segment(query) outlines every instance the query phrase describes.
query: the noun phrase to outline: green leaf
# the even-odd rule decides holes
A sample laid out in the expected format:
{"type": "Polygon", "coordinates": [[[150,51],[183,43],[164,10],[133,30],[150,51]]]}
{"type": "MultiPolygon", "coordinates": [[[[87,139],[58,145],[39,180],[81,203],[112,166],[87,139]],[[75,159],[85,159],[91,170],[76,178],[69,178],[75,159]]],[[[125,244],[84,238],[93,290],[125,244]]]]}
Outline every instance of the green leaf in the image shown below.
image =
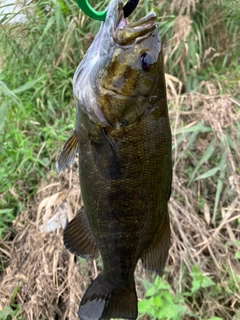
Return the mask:
{"type": "Polygon", "coordinates": [[[5,306],[3,309],[3,310],[0,311],[0,320],[6,320],[10,319],[9,317],[13,318],[12,317],[14,316],[14,311],[9,306],[5,306]]]}
{"type": "Polygon", "coordinates": [[[190,185],[194,178],[197,172],[204,162],[205,162],[211,157],[215,150],[215,145],[216,139],[214,138],[209,145],[203,154],[202,158],[200,159],[193,172],[191,176],[191,178],[188,184],[188,186],[190,185]]]}
{"type": "Polygon", "coordinates": [[[197,279],[193,279],[192,281],[191,288],[191,293],[194,293],[198,291],[201,287],[201,281],[197,279]]]}
{"type": "Polygon", "coordinates": [[[146,295],[145,293],[146,297],[150,297],[155,295],[156,293],[156,289],[153,285],[146,293],[146,295]]]}
{"type": "Polygon", "coordinates": [[[212,219],[215,224],[215,222],[217,210],[220,200],[221,195],[223,188],[223,181],[225,177],[226,167],[227,154],[226,151],[224,151],[219,165],[220,175],[218,180],[216,193],[215,197],[215,201],[213,213],[213,217],[212,219]]]}
{"type": "Polygon", "coordinates": [[[235,253],[235,257],[236,259],[240,259],[240,251],[239,251],[235,253]]]}
{"type": "Polygon", "coordinates": [[[6,102],[2,102],[0,106],[0,134],[2,130],[3,130],[5,117],[6,116],[7,104],[6,102]]]}
{"type": "Polygon", "coordinates": [[[22,108],[22,104],[20,99],[16,96],[14,92],[10,90],[6,84],[2,81],[0,81],[0,93],[2,92],[4,96],[8,97],[15,103],[20,107],[22,108]]]}
{"type": "Polygon", "coordinates": [[[144,290],[148,290],[154,285],[152,283],[144,279],[141,279],[141,281],[143,285],[143,287],[146,289],[144,290]]]}
{"type": "Polygon", "coordinates": [[[189,133],[196,132],[201,133],[212,132],[212,131],[211,127],[207,126],[204,125],[203,121],[199,121],[201,122],[198,122],[198,124],[191,127],[183,128],[176,130],[175,134],[185,133],[189,133]]]}
{"type": "Polygon", "coordinates": [[[46,76],[44,75],[35,80],[30,81],[21,86],[11,92],[15,93],[13,94],[19,94],[17,93],[23,92],[32,88],[33,87],[46,76]]]}
{"type": "Polygon", "coordinates": [[[139,312],[145,314],[147,312],[148,312],[149,309],[151,309],[152,305],[150,301],[151,300],[142,299],[144,300],[139,301],[138,304],[138,308],[139,312]]]}
{"type": "Polygon", "coordinates": [[[190,274],[193,279],[192,282],[191,292],[194,293],[198,291],[199,289],[204,288],[210,287],[211,286],[216,284],[207,276],[204,276],[200,270],[196,265],[194,265],[190,274]]]}
{"type": "Polygon", "coordinates": [[[201,286],[203,287],[201,288],[206,288],[211,286],[215,284],[209,277],[205,276],[204,276],[202,280],[201,286]]]}
{"type": "Polygon", "coordinates": [[[220,170],[219,167],[214,167],[216,168],[213,168],[202,174],[193,180],[196,181],[201,179],[205,179],[213,176],[220,170]]]}
{"type": "Polygon", "coordinates": [[[163,304],[162,299],[160,295],[156,295],[158,296],[155,296],[153,302],[154,300],[154,305],[156,308],[160,308],[162,305],[163,304]]]}

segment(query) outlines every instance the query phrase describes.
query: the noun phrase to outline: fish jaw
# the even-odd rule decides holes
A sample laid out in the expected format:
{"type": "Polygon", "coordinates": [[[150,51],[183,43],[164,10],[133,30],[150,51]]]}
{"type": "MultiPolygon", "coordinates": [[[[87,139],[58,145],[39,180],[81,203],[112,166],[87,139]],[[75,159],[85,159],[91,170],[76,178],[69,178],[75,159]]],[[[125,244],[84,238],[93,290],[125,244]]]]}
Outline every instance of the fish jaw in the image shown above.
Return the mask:
{"type": "MultiPolygon", "coordinates": [[[[137,59],[130,61],[129,57],[135,55],[139,52],[138,47],[153,47],[155,59],[157,61],[161,48],[156,21],[156,14],[152,12],[145,17],[136,22],[130,23],[124,18],[123,5],[122,0],[112,0],[108,6],[106,20],[101,23],[100,29],[94,40],[77,69],[74,75],[73,82],[73,87],[74,95],[78,102],[78,104],[93,122],[101,126],[115,128],[121,126],[122,122],[130,123],[135,121],[137,116],[144,111],[133,110],[134,115],[127,121],[120,119],[122,115],[116,114],[111,114],[112,105],[116,105],[125,106],[132,105],[132,100],[136,97],[149,95],[149,89],[147,93],[137,90],[131,93],[121,88],[125,82],[124,76],[126,73],[123,67],[116,83],[109,71],[112,67],[112,65],[116,62],[126,68],[127,64],[132,63],[130,66],[135,82],[141,75],[142,70],[139,62],[136,63],[137,59]],[[124,55],[125,49],[128,56],[124,59],[118,56],[124,55]],[[112,83],[108,82],[109,78],[112,83]]],[[[142,105],[143,110],[147,99],[142,99],[137,103],[142,105]]],[[[148,88],[150,82],[144,81],[148,84],[144,87],[148,88]]],[[[119,70],[114,70],[115,74],[119,70]]],[[[143,88],[145,84],[138,88],[143,88]]],[[[134,84],[135,89],[138,84],[134,84]]]]}
{"type": "Polygon", "coordinates": [[[120,0],[112,0],[107,9],[107,13],[105,21],[101,23],[100,29],[93,42],[89,48],[74,74],[73,81],[73,92],[75,97],[88,115],[91,120],[96,123],[108,124],[99,107],[97,102],[98,88],[96,84],[96,79],[100,69],[102,68],[106,60],[111,58],[114,48],[113,34],[120,17],[123,18],[123,2],[120,0]]]}

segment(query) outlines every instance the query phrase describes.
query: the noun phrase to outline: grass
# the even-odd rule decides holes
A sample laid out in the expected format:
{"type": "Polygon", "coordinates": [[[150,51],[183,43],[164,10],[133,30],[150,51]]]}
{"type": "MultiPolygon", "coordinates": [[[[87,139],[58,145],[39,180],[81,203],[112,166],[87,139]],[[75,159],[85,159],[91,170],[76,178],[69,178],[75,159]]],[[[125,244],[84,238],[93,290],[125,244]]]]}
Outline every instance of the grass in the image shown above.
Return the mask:
{"type": "MultiPolygon", "coordinates": [[[[0,190],[4,195],[1,202],[1,207],[10,206],[16,210],[18,204],[23,202],[36,191],[37,180],[46,177],[46,172],[54,169],[54,159],[61,144],[66,138],[66,132],[70,132],[73,128],[75,108],[72,93],[71,81],[75,69],[90,42],[89,33],[96,33],[99,24],[80,14],[76,4],[72,1],[58,1],[49,3],[47,7],[45,1],[38,1],[34,4],[28,5],[21,10],[27,10],[28,22],[23,25],[4,25],[8,32],[1,32],[1,39],[3,44],[1,55],[8,53],[0,77],[1,99],[0,114],[2,120],[0,124],[0,161],[5,164],[1,167],[1,175],[0,190]],[[18,199],[8,190],[13,190],[18,195],[18,199]],[[19,68],[9,68],[18,64],[19,68]],[[23,181],[27,181],[27,185],[22,186],[23,181]]],[[[152,9],[156,11],[159,16],[160,33],[169,51],[166,68],[168,72],[176,76],[184,83],[186,90],[198,90],[201,80],[209,76],[209,71],[205,69],[201,70],[201,66],[208,63],[204,57],[211,44],[211,39],[206,39],[206,35],[215,5],[210,8],[209,16],[197,7],[191,11],[188,7],[181,9],[188,14],[178,17],[177,11],[173,10],[174,6],[165,1],[160,5],[143,1],[133,19],[152,9]],[[184,28],[185,32],[175,32],[184,28]]],[[[234,63],[238,48],[238,34],[237,23],[232,22],[224,28],[223,37],[231,36],[233,45],[232,60],[228,70],[235,70],[234,63]]],[[[233,15],[234,21],[238,22],[238,14],[232,9],[227,9],[237,4],[233,1],[231,6],[224,2],[224,10],[219,17],[220,11],[218,6],[215,15],[219,18],[218,24],[224,23],[226,16],[233,15]]],[[[221,75],[223,64],[218,72],[213,68],[218,67],[217,63],[210,67],[212,78],[224,83],[225,77],[221,75]]],[[[235,83],[231,84],[234,88],[237,82],[235,77],[235,83]]],[[[215,51],[222,48],[215,47],[215,51]]],[[[223,53],[228,48],[223,48],[223,53]]]]}
{"type": "MultiPolygon", "coordinates": [[[[144,1],[140,2],[138,9],[131,19],[138,19],[151,10],[157,13],[160,33],[164,48],[167,73],[176,78],[167,78],[170,115],[173,135],[174,177],[172,201],[170,207],[173,231],[173,245],[169,255],[168,277],[146,280],[143,276],[139,281],[143,287],[139,307],[141,315],[147,314],[156,319],[202,319],[206,320],[239,319],[239,259],[240,230],[239,215],[240,137],[239,50],[240,38],[238,0],[212,2],[206,1],[144,1]],[[198,223],[202,229],[199,235],[198,223]]],[[[11,233],[11,239],[20,229],[11,223],[26,210],[36,210],[36,203],[40,203],[37,192],[40,184],[48,185],[59,180],[56,175],[55,162],[60,149],[74,127],[75,117],[75,104],[72,93],[72,80],[74,71],[99,28],[99,22],[93,21],[81,14],[73,0],[44,1],[40,0],[24,5],[21,11],[26,13],[28,20],[23,24],[4,24],[0,32],[1,45],[0,52],[0,177],[0,239],[11,233]]],[[[21,309],[17,298],[21,293],[11,295],[11,303],[0,311],[0,319],[12,319],[21,309]]],[[[105,8],[106,2],[91,1],[96,9],[105,8]]],[[[5,22],[12,17],[1,15],[0,20],[5,22]]],[[[1,258],[4,269],[9,259],[1,258]]]]}

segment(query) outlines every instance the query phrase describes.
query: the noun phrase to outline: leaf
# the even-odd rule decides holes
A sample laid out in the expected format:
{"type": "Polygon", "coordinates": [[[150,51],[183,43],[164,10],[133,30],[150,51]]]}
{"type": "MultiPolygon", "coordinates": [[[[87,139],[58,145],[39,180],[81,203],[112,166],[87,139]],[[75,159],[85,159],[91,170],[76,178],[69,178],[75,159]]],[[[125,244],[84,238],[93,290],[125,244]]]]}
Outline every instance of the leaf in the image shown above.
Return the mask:
{"type": "Polygon", "coordinates": [[[156,308],[160,308],[162,306],[163,302],[161,298],[161,295],[158,295],[155,297],[154,298],[153,302],[154,300],[154,305],[156,308]]]}
{"type": "Polygon", "coordinates": [[[150,301],[145,299],[144,299],[138,302],[138,308],[139,312],[145,314],[147,311],[151,306],[150,301]]]}
{"type": "Polygon", "coordinates": [[[198,267],[194,265],[190,274],[193,279],[192,282],[191,292],[194,293],[200,289],[202,288],[206,288],[216,284],[207,276],[204,276],[201,272],[198,267]]]}
{"type": "Polygon", "coordinates": [[[207,288],[213,285],[214,285],[214,283],[209,277],[201,275],[199,278],[194,278],[192,281],[192,285],[191,292],[194,293],[198,291],[202,288],[207,288]]]}
{"type": "Polygon", "coordinates": [[[178,137],[176,140],[176,143],[172,145],[172,150],[173,150],[182,143],[183,140],[187,138],[187,136],[191,133],[184,133],[186,132],[183,133],[179,136],[178,137]]]}
{"type": "Polygon", "coordinates": [[[12,92],[15,94],[18,94],[19,93],[30,89],[36,85],[36,83],[37,83],[42,80],[45,76],[44,75],[35,80],[30,81],[21,86],[16,89],[15,88],[12,92]]]}
{"type": "Polygon", "coordinates": [[[4,102],[0,105],[0,134],[2,130],[3,130],[5,117],[6,116],[7,104],[8,103],[4,102]]]}
{"type": "Polygon", "coordinates": [[[15,103],[20,107],[22,108],[22,104],[20,99],[16,96],[14,92],[9,89],[6,84],[2,81],[0,81],[0,92],[1,94],[1,90],[5,96],[11,98],[14,102],[15,103]]]}
{"type": "Polygon", "coordinates": [[[9,306],[5,306],[3,310],[0,311],[0,320],[4,320],[9,319],[9,316],[12,316],[10,317],[14,316],[14,311],[9,306]]]}
{"type": "Polygon", "coordinates": [[[141,279],[141,281],[143,285],[143,287],[146,289],[144,290],[148,290],[154,285],[152,283],[144,279],[141,279]]]}
{"type": "Polygon", "coordinates": [[[207,288],[215,284],[209,277],[205,276],[204,275],[202,282],[201,286],[203,287],[201,288],[207,288]]]}
{"type": "Polygon", "coordinates": [[[204,125],[203,121],[201,121],[197,123],[198,124],[191,127],[183,128],[176,130],[175,134],[186,133],[198,132],[199,133],[212,132],[212,131],[211,127],[207,126],[204,125]]]}
{"type": "Polygon", "coordinates": [[[200,281],[197,279],[193,279],[192,282],[191,287],[192,285],[191,290],[191,292],[192,294],[198,291],[201,287],[201,281],[200,281]]]}
{"type": "Polygon", "coordinates": [[[235,257],[236,259],[240,259],[240,251],[239,251],[235,253],[235,257]]]}
{"type": "Polygon", "coordinates": [[[153,298],[149,298],[151,299],[144,299],[138,302],[138,304],[139,312],[143,314],[147,314],[146,313],[153,317],[155,316],[156,309],[155,308],[153,298]]]}
{"type": "Polygon", "coordinates": [[[220,173],[220,174],[217,185],[217,189],[215,197],[215,201],[213,213],[213,217],[212,219],[215,224],[215,222],[217,210],[220,200],[221,195],[223,188],[223,181],[225,177],[226,167],[227,154],[225,150],[222,156],[222,157],[222,158],[219,165],[220,173]]]}
{"type": "Polygon", "coordinates": [[[161,308],[158,313],[158,319],[165,319],[178,320],[182,318],[180,316],[187,312],[187,310],[185,306],[178,303],[175,303],[174,298],[171,294],[171,298],[165,301],[162,302],[164,302],[161,308]]]}
{"type": "Polygon", "coordinates": [[[154,296],[157,292],[155,287],[153,286],[146,292],[145,296],[148,297],[154,296]]]}
{"type": "Polygon", "coordinates": [[[53,16],[48,20],[47,24],[44,29],[40,39],[42,39],[48,31],[53,24],[54,24],[55,20],[53,16]]]}
{"type": "Polygon", "coordinates": [[[215,144],[216,138],[214,138],[209,145],[203,154],[202,158],[200,159],[191,176],[191,178],[188,184],[188,186],[190,185],[194,178],[197,172],[204,162],[205,162],[211,157],[215,150],[215,144]]]}
{"type": "Polygon", "coordinates": [[[169,290],[170,289],[170,285],[165,281],[162,281],[158,284],[157,289],[158,290],[169,290]]]}
{"type": "Polygon", "coordinates": [[[218,168],[220,167],[216,167],[214,168],[213,168],[209,170],[203,174],[194,179],[194,181],[200,180],[201,179],[205,179],[215,175],[220,169],[218,168]]]}

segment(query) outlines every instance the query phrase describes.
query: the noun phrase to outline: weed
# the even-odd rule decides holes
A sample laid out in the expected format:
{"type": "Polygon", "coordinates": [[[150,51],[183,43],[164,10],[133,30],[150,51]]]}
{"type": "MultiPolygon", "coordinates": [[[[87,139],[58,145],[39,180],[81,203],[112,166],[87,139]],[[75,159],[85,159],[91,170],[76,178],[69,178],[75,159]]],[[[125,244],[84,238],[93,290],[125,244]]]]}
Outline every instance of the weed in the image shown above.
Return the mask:
{"type": "MultiPolygon", "coordinates": [[[[169,205],[172,224],[172,246],[170,251],[168,283],[165,278],[156,278],[153,284],[142,281],[147,292],[139,304],[139,310],[155,318],[164,319],[197,318],[207,320],[231,319],[238,320],[240,307],[239,250],[239,208],[240,142],[239,47],[240,40],[239,21],[239,1],[234,0],[224,1],[151,1],[143,0],[129,20],[135,20],[152,10],[156,12],[165,55],[170,115],[173,130],[173,151],[174,159],[173,194],[169,205]]],[[[27,222],[36,216],[36,207],[47,194],[42,191],[36,194],[40,182],[49,193],[59,192],[48,186],[56,183],[55,162],[59,150],[73,128],[75,110],[72,92],[72,80],[74,71],[99,28],[99,22],[92,21],[80,12],[74,0],[59,0],[53,1],[37,0],[24,5],[19,13],[24,12],[27,16],[26,23],[8,24],[14,15],[1,14],[2,27],[0,31],[1,45],[0,96],[0,239],[11,225],[19,231],[29,233],[24,229],[27,222]],[[15,218],[20,211],[20,224],[15,218]]],[[[41,258],[35,279],[41,274],[45,287],[40,289],[36,281],[28,285],[31,290],[25,305],[25,314],[32,313],[31,296],[38,292],[38,300],[45,304],[43,289],[48,289],[47,294],[52,300],[47,302],[55,307],[60,296],[68,304],[68,290],[79,303],[79,282],[83,283],[83,276],[75,264],[66,257],[60,234],[55,248],[49,244],[49,237],[39,239],[34,226],[26,239],[19,236],[13,244],[11,262],[8,255],[2,259],[1,273],[9,262],[8,275],[3,276],[4,290],[9,289],[10,302],[0,313],[0,319],[11,319],[20,311],[19,304],[26,299],[26,290],[22,286],[13,302],[11,297],[23,252],[29,271],[37,260],[40,240],[42,253],[47,260],[45,266],[41,258]],[[59,264],[59,277],[55,273],[57,260],[59,264]],[[69,274],[74,274],[78,280],[71,281],[69,274]],[[73,291],[78,293],[76,298],[71,289],[76,284],[73,291]],[[46,274],[46,266],[52,265],[46,274]],[[54,259],[49,256],[49,251],[53,253],[54,259]]],[[[105,8],[108,1],[95,1],[91,2],[96,10],[105,8]]],[[[65,184],[72,187],[72,181],[65,179],[65,184]]],[[[78,180],[72,188],[79,191],[78,180]]],[[[143,278],[146,274],[142,270],[138,272],[143,278]]],[[[96,276],[96,264],[91,277],[96,276]]],[[[75,170],[72,175],[78,176],[75,170]]],[[[85,284],[89,280],[86,275],[85,284]]]]}
{"type": "Polygon", "coordinates": [[[15,216],[14,213],[14,209],[12,208],[7,208],[3,209],[0,209],[0,238],[2,238],[4,230],[11,224],[12,220],[14,220],[15,216]]]}
{"type": "Polygon", "coordinates": [[[185,315],[189,315],[188,308],[184,305],[184,301],[183,297],[179,297],[174,295],[171,291],[171,287],[164,278],[156,277],[153,283],[150,283],[146,281],[142,281],[145,288],[146,289],[145,298],[140,301],[138,305],[139,307],[140,317],[145,314],[148,314],[152,319],[156,319],[163,320],[163,319],[170,320],[170,319],[175,320],[179,320],[185,315]]]}
{"type": "Polygon", "coordinates": [[[11,300],[11,306],[6,306],[1,310],[0,311],[0,320],[10,320],[14,319],[21,320],[23,319],[21,315],[20,314],[20,309],[19,305],[14,303],[14,301],[16,297],[18,291],[18,287],[17,286],[14,290],[11,300]]]}

